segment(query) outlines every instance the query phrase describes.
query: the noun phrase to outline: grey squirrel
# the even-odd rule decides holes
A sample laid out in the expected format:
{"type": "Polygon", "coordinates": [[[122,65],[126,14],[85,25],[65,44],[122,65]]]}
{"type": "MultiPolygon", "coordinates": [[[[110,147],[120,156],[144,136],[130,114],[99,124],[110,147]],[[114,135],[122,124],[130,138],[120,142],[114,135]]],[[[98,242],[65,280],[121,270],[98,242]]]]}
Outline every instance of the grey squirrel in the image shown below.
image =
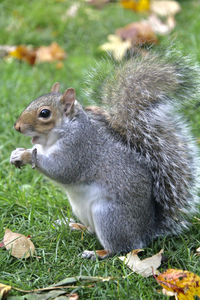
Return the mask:
{"type": "Polygon", "coordinates": [[[122,66],[118,67],[112,77],[103,85],[102,98],[103,107],[82,107],[76,99],[74,88],[67,89],[63,94],[59,92],[59,83],[54,84],[50,93],[42,96],[31,102],[19,117],[15,124],[15,129],[25,135],[32,137],[33,149],[18,148],[12,152],[10,162],[18,168],[26,164],[30,164],[47,176],[62,185],[65,189],[74,214],[87,228],[90,232],[94,232],[105,250],[105,255],[127,252],[135,248],[141,248],[145,246],[153,239],[161,235],[179,233],[188,224],[187,215],[191,215],[199,201],[197,190],[199,177],[199,159],[197,146],[185,122],[176,113],[177,104],[188,99],[194,98],[198,89],[197,83],[198,71],[193,68],[182,58],[174,60],[170,58],[170,54],[164,57],[154,53],[150,53],[144,57],[132,58],[122,66]]]}

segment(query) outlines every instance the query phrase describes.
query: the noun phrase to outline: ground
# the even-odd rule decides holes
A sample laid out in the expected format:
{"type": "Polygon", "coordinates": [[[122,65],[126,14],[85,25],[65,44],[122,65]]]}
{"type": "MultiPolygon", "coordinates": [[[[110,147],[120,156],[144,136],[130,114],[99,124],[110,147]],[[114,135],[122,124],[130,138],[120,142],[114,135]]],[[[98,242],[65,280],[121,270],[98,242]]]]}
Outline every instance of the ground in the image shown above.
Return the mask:
{"type": "MultiPolygon", "coordinates": [[[[62,69],[56,69],[56,63],[31,66],[26,63],[15,60],[0,60],[1,77],[0,84],[0,103],[1,107],[0,126],[0,241],[3,237],[5,228],[31,236],[37,250],[37,255],[42,258],[33,258],[26,260],[18,260],[11,256],[7,251],[0,249],[0,282],[16,286],[23,289],[30,289],[42,287],[55,283],[66,277],[75,275],[112,276],[117,277],[114,281],[95,284],[94,287],[85,289],[81,288],[76,289],[82,299],[166,299],[166,297],[157,294],[156,290],[158,286],[154,278],[146,279],[134,274],[115,257],[100,261],[90,261],[84,260],[78,255],[85,249],[93,250],[101,247],[95,237],[85,233],[71,232],[66,225],[55,225],[54,221],[65,216],[71,217],[71,210],[63,192],[50,181],[28,166],[22,170],[16,169],[8,163],[11,151],[18,147],[30,147],[30,140],[15,131],[13,125],[18,115],[29,102],[40,95],[47,93],[54,82],[59,81],[63,90],[68,87],[74,87],[77,93],[77,97],[82,104],[90,103],[83,91],[87,77],[87,73],[98,61],[102,61],[106,55],[99,50],[99,45],[107,41],[107,35],[113,32],[118,28],[146,16],[123,9],[115,3],[108,5],[101,10],[96,10],[90,7],[82,5],[77,17],[68,19],[64,16],[66,11],[74,1],[61,0],[27,1],[12,0],[14,1],[0,1],[0,45],[6,45],[30,44],[36,46],[47,45],[55,41],[66,51],[68,56],[62,69]]],[[[161,238],[155,241],[145,249],[145,256],[153,255],[163,247],[165,259],[160,270],[170,268],[178,268],[188,270],[200,274],[199,258],[194,252],[200,245],[200,221],[194,218],[192,228],[177,237],[161,238]]],[[[162,45],[172,44],[184,54],[191,55],[196,62],[200,61],[200,25],[199,21],[200,9],[200,0],[192,1],[179,1],[182,6],[182,12],[176,17],[177,25],[174,31],[169,35],[160,39],[162,45]]],[[[200,108],[197,104],[195,110],[189,106],[184,111],[186,117],[191,123],[193,132],[197,139],[200,138],[200,108]]],[[[195,216],[200,218],[200,213],[195,216]]]]}

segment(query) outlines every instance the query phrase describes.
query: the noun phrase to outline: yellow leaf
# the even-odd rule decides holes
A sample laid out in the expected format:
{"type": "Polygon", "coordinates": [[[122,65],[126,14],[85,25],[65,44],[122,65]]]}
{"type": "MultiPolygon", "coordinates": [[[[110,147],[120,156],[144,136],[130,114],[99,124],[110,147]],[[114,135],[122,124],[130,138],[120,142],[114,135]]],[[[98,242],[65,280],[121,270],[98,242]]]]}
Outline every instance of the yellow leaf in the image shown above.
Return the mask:
{"type": "Polygon", "coordinates": [[[188,271],[179,270],[175,269],[168,269],[167,271],[161,274],[156,277],[157,282],[166,290],[173,292],[177,294],[177,299],[182,300],[193,300],[195,296],[199,296],[200,294],[200,276],[188,271]]]}
{"type": "Polygon", "coordinates": [[[8,293],[11,289],[11,286],[5,285],[0,283],[0,299],[2,299],[6,297],[8,293]]]}
{"type": "Polygon", "coordinates": [[[11,51],[9,54],[9,56],[25,61],[32,65],[35,63],[36,57],[36,52],[32,48],[22,45],[20,45],[16,47],[15,50],[11,51]]]}
{"type": "Polygon", "coordinates": [[[121,5],[125,8],[133,10],[139,12],[148,11],[150,8],[150,0],[121,0],[121,5]]]}
{"type": "Polygon", "coordinates": [[[106,43],[100,46],[100,49],[104,51],[108,51],[111,52],[116,60],[121,60],[126,53],[127,50],[131,48],[131,41],[127,40],[128,41],[124,41],[119,37],[115,35],[109,35],[108,38],[109,42],[106,43]]]}

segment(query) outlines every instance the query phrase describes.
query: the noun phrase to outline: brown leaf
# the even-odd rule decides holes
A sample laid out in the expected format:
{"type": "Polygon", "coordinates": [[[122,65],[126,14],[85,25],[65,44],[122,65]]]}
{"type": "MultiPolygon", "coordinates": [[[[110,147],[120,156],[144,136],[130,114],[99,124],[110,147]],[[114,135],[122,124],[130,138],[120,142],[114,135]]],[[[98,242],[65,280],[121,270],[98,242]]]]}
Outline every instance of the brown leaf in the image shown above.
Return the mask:
{"type": "Polygon", "coordinates": [[[10,250],[11,255],[17,258],[27,258],[31,256],[33,256],[33,254],[35,251],[35,247],[31,240],[22,234],[17,233],[13,232],[9,229],[6,229],[5,232],[4,239],[3,237],[3,242],[5,246],[6,250],[10,250]]]}
{"type": "Polygon", "coordinates": [[[137,249],[132,251],[125,256],[119,257],[120,260],[124,261],[124,262],[130,269],[138,274],[142,275],[144,277],[148,277],[156,273],[157,269],[161,264],[163,250],[164,249],[160,250],[160,252],[153,256],[142,260],[139,258],[137,254],[141,251],[143,251],[141,249],[137,249]]]}
{"type": "Polygon", "coordinates": [[[177,299],[182,300],[193,300],[195,296],[199,296],[200,294],[200,276],[188,271],[173,269],[168,269],[167,271],[163,273],[158,275],[156,278],[157,281],[165,290],[173,292],[177,294],[177,299]]]}
{"type": "Polygon", "coordinates": [[[32,65],[36,63],[45,62],[59,61],[65,59],[66,55],[65,51],[55,42],[48,46],[42,46],[38,48],[34,48],[30,46],[29,47],[22,45],[17,46],[14,50],[10,51],[9,56],[25,61],[32,65]]]}
{"type": "Polygon", "coordinates": [[[86,0],[86,4],[87,3],[99,9],[101,8],[106,4],[112,1],[108,0],[86,0]]]}
{"type": "Polygon", "coordinates": [[[35,64],[36,58],[36,51],[30,47],[24,46],[25,45],[20,45],[15,48],[15,50],[11,51],[9,54],[9,56],[17,58],[17,59],[25,61],[32,65],[35,64]]]}
{"type": "Polygon", "coordinates": [[[7,295],[11,289],[11,286],[5,285],[1,283],[0,284],[0,300],[6,298],[7,295]]]}
{"type": "Polygon", "coordinates": [[[129,24],[122,28],[120,28],[116,30],[116,34],[123,40],[130,40],[133,46],[134,45],[151,44],[155,44],[159,41],[158,40],[152,28],[148,22],[146,21],[143,21],[139,22],[134,22],[129,24]]]}

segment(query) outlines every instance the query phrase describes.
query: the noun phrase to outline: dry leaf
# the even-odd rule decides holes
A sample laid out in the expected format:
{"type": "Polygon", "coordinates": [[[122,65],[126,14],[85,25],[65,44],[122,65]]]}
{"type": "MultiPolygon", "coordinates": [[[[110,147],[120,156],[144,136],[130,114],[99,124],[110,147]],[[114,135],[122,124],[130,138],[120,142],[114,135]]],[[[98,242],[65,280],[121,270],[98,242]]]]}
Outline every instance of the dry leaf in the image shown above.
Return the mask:
{"type": "Polygon", "coordinates": [[[164,17],[170,16],[173,15],[173,16],[179,12],[180,12],[181,8],[180,4],[178,2],[174,1],[160,0],[161,1],[156,0],[152,0],[150,8],[152,13],[154,13],[159,16],[164,17]]]}
{"type": "Polygon", "coordinates": [[[71,5],[67,10],[63,16],[61,17],[63,21],[65,21],[69,18],[73,18],[76,17],[77,14],[80,7],[80,3],[75,3],[71,5]]]}
{"type": "Polygon", "coordinates": [[[17,258],[27,258],[30,256],[32,256],[35,250],[34,244],[33,244],[31,240],[22,234],[17,233],[13,232],[9,229],[6,229],[5,232],[4,239],[3,237],[3,242],[5,246],[6,250],[11,250],[11,255],[17,258]]]}
{"type": "Polygon", "coordinates": [[[4,45],[0,45],[0,56],[1,58],[8,55],[8,54],[16,49],[16,46],[4,45]]]}
{"type": "Polygon", "coordinates": [[[9,56],[25,61],[32,65],[36,63],[45,62],[50,62],[59,60],[63,60],[66,56],[66,55],[65,51],[55,42],[48,46],[42,46],[38,48],[34,48],[30,46],[26,46],[22,45],[15,47],[15,50],[12,50],[9,54],[9,56]]]}
{"type": "Polygon", "coordinates": [[[123,7],[129,9],[139,12],[148,11],[150,8],[150,0],[121,0],[120,2],[123,7]]]}
{"type": "Polygon", "coordinates": [[[35,64],[36,58],[36,51],[34,50],[30,47],[24,46],[25,45],[20,45],[15,48],[15,50],[11,51],[9,54],[9,56],[25,61],[32,65],[35,64]]]}
{"type": "Polygon", "coordinates": [[[97,8],[101,8],[106,4],[112,1],[108,0],[86,0],[86,3],[92,5],[97,8]]]}
{"type": "Polygon", "coordinates": [[[57,60],[63,60],[66,56],[65,52],[64,51],[58,44],[54,42],[49,46],[42,46],[38,48],[36,54],[36,58],[37,62],[51,62],[57,60]]]}
{"type": "Polygon", "coordinates": [[[122,28],[120,28],[116,30],[116,34],[123,40],[130,40],[133,46],[134,45],[140,45],[140,46],[144,44],[155,44],[159,41],[158,40],[155,34],[152,29],[152,28],[147,21],[142,21],[140,22],[134,22],[129,24],[122,28]]]}
{"type": "Polygon", "coordinates": [[[171,297],[172,296],[177,296],[177,293],[170,291],[167,290],[163,288],[162,291],[162,293],[163,295],[171,297]]]}
{"type": "Polygon", "coordinates": [[[196,296],[200,296],[200,276],[188,271],[179,270],[175,269],[168,269],[167,271],[161,274],[156,277],[157,282],[166,290],[177,294],[177,299],[182,300],[193,300],[195,295],[196,296]]]}
{"type": "Polygon", "coordinates": [[[142,260],[139,258],[137,254],[141,251],[143,251],[141,249],[137,249],[132,251],[125,256],[119,257],[120,260],[124,261],[124,262],[130,269],[136,273],[141,275],[144,277],[148,277],[156,273],[157,269],[161,264],[163,249],[160,250],[160,252],[153,256],[142,260]]]}
{"type": "Polygon", "coordinates": [[[69,300],[78,300],[79,299],[79,295],[76,293],[69,295],[69,300]]]}
{"type": "Polygon", "coordinates": [[[5,285],[1,283],[0,284],[0,300],[5,298],[11,289],[11,286],[5,285]]]}
{"type": "Polygon", "coordinates": [[[131,48],[131,43],[129,40],[125,41],[122,40],[119,36],[113,35],[109,35],[108,38],[109,42],[106,43],[100,46],[100,49],[104,51],[108,51],[111,52],[116,60],[121,60],[125,54],[126,54],[127,50],[131,48]]]}
{"type": "Polygon", "coordinates": [[[176,24],[174,16],[169,16],[165,22],[161,21],[157,16],[158,15],[152,14],[154,15],[150,15],[147,21],[148,23],[151,27],[155,34],[156,33],[161,35],[165,35],[168,34],[174,29],[176,24]]]}
{"type": "Polygon", "coordinates": [[[196,249],[197,254],[200,254],[200,247],[196,249]]]}

